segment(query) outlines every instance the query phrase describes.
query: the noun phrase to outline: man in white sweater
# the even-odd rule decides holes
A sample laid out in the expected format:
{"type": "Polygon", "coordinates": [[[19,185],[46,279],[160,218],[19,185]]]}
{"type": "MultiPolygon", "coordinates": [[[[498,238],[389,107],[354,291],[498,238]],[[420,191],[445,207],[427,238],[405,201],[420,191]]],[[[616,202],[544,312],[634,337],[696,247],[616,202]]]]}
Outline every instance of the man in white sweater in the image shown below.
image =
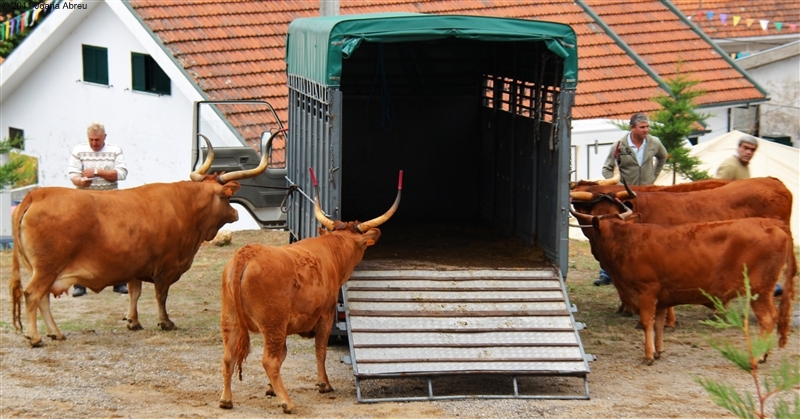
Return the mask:
{"type": "MultiPolygon", "coordinates": [[[[78,189],[99,190],[109,190],[118,189],[118,182],[125,179],[128,172],[121,148],[117,145],[105,142],[106,134],[104,126],[98,123],[91,123],[87,129],[88,142],[77,145],[72,152],[69,165],[69,178],[78,189]]],[[[73,297],[78,297],[86,294],[86,288],[76,283],[73,290],[73,297]]],[[[127,286],[123,284],[113,286],[114,292],[127,294],[127,286]]]]}

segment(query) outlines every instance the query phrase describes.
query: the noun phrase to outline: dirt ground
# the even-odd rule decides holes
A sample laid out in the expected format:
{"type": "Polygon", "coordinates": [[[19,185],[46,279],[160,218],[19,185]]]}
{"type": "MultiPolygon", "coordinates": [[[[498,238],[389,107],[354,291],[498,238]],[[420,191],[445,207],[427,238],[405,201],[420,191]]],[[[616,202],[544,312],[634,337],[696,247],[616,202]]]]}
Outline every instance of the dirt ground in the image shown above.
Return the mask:
{"type": "MultiPolygon", "coordinates": [[[[123,319],[128,304],[126,296],[106,291],[77,298],[52,299],[52,315],[68,339],[61,341],[47,340],[43,348],[30,348],[25,338],[13,330],[8,290],[11,251],[0,251],[0,378],[0,418],[54,417],[68,418],[246,418],[284,415],[274,399],[263,395],[267,380],[260,363],[261,337],[253,335],[253,350],[244,365],[243,381],[233,381],[233,410],[223,410],[217,407],[222,386],[221,367],[222,346],[219,325],[221,268],[237,248],[247,243],[284,244],[287,239],[285,232],[235,232],[233,245],[226,247],[202,246],[190,271],[171,288],[167,308],[178,329],[170,332],[159,331],[152,285],[146,283],[138,306],[144,331],[128,332],[123,319]]],[[[734,417],[713,403],[693,377],[713,378],[744,391],[754,392],[752,378],[721,357],[705,340],[710,337],[742,342],[740,336],[733,330],[718,331],[700,323],[711,311],[702,307],[677,307],[679,327],[666,335],[664,356],[652,366],[643,365],[643,333],[635,328],[636,318],[616,315],[617,297],[613,287],[593,287],[598,268],[585,242],[571,241],[567,285],[571,303],[577,306],[576,320],[588,326],[580,334],[586,353],[596,355],[589,377],[590,400],[474,399],[403,402],[358,403],[352,368],[339,360],[350,353],[346,345],[334,345],[328,351],[327,370],[335,392],[324,394],[316,393],[313,342],[293,335],[288,342],[289,353],[282,369],[283,379],[296,406],[296,417],[348,418],[410,418],[433,417],[501,418],[703,418],[734,417]]],[[[764,368],[776,365],[780,357],[800,357],[800,332],[794,327],[788,346],[773,353],[764,368]]],[[[378,382],[379,389],[396,392],[424,390],[425,383],[401,381],[378,382]]],[[[509,384],[476,377],[480,386],[501,386],[509,384]]]]}

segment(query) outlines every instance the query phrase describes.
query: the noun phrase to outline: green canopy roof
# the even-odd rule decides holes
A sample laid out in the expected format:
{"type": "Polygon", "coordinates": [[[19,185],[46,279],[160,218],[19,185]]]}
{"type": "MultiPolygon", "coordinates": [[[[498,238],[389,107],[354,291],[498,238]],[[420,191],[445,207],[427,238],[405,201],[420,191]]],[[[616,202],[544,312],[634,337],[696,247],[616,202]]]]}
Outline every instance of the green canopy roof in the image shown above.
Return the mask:
{"type": "Polygon", "coordinates": [[[565,88],[575,88],[577,81],[577,38],[572,28],[566,24],[529,20],[459,15],[433,15],[410,13],[383,13],[379,14],[342,15],[297,19],[291,22],[288,31],[286,58],[288,74],[301,76],[327,87],[338,87],[341,79],[342,59],[348,57],[363,41],[386,43],[430,40],[451,37],[483,41],[543,41],[549,50],[565,60],[563,75],[565,88]]]}

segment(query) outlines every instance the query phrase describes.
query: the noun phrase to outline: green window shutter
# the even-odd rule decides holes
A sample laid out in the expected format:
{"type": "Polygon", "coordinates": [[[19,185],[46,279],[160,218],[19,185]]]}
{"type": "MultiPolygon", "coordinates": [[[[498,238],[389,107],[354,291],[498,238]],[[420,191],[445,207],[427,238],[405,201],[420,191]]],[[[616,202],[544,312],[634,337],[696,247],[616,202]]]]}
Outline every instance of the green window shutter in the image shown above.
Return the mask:
{"type": "Polygon", "coordinates": [[[131,54],[132,72],[132,89],[138,91],[147,91],[145,60],[146,56],[143,54],[133,53],[131,54]]]}
{"type": "Polygon", "coordinates": [[[169,95],[171,94],[171,86],[170,79],[162,69],[153,61],[153,63],[155,70],[155,90],[157,93],[169,95]]]}
{"type": "Polygon", "coordinates": [[[83,81],[89,81],[94,82],[96,79],[96,63],[94,51],[91,47],[86,45],[82,45],[83,67],[83,81]]]}
{"type": "Polygon", "coordinates": [[[96,73],[97,79],[100,84],[109,85],[108,52],[106,48],[97,48],[95,55],[96,65],[96,73]]]}
{"type": "Polygon", "coordinates": [[[109,84],[107,49],[105,48],[86,45],[82,45],[83,67],[83,80],[89,82],[107,85],[109,84]]]}

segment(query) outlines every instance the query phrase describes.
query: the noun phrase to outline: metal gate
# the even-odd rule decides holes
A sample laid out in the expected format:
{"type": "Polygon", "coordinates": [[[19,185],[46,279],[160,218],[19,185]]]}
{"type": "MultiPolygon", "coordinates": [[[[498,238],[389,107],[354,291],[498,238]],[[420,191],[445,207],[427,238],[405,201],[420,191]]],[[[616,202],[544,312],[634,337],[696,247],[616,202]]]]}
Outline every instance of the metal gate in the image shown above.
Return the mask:
{"type": "Polygon", "coordinates": [[[355,271],[344,287],[349,343],[359,402],[399,401],[467,398],[522,398],[589,399],[588,363],[593,357],[584,353],[579,334],[584,325],[574,322],[575,307],[570,305],[562,277],[556,269],[533,270],[433,270],[355,271]],[[507,394],[440,394],[443,389],[434,387],[434,378],[445,376],[469,377],[479,380],[485,376],[509,380],[512,386],[507,394]],[[366,380],[408,378],[409,376],[427,380],[427,396],[369,397],[363,386],[366,380]],[[544,376],[582,378],[581,395],[547,393],[525,394],[520,393],[519,378],[544,376]]]}

